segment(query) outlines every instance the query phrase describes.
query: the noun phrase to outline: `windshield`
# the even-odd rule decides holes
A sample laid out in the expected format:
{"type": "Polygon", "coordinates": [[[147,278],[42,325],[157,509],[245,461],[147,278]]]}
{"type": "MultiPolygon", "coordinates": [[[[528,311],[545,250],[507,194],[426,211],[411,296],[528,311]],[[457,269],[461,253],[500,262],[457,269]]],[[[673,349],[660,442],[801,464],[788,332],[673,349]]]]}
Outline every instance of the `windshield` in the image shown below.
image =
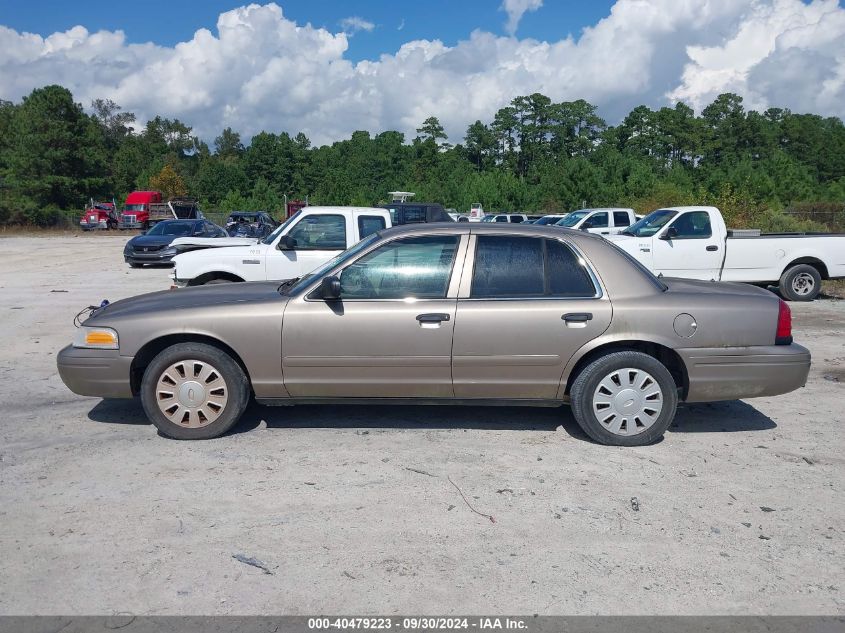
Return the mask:
{"type": "Polygon", "coordinates": [[[587,210],[585,211],[577,211],[570,213],[556,223],[557,226],[571,227],[578,223],[581,220],[591,212],[587,210]]]}
{"type": "Polygon", "coordinates": [[[630,235],[636,237],[649,237],[655,234],[673,218],[677,215],[678,211],[666,210],[658,210],[651,213],[632,225],[622,232],[623,235],[630,235]]]}
{"type": "Polygon", "coordinates": [[[145,210],[145,204],[128,204],[124,206],[124,211],[129,212],[134,212],[141,211],[145,210]]]}
{"type": "Polygon", "coordinates": [[[302,213],[301,209],[294,213],[291,217],[281,224],[271,233],[262,240],[262,243],[266,244],[270,244],[290,225],[299,218],[302,213]]]}
{"type": "Polygon", "coordinates": [[[182,222],[174,221],[172,222],[161,222],[157,224],[146,233],[146,235],[179,236],[189,236],[193,233],[194,223],[190,222],[182,222]]]}
{"type": "Polygon", "coordinates": [[[552,215],[550,216],[546,216],[542,217],[534,222],[535,224],[540,225],[544,225],[555,224],[561,220],[561,216],[556,216],[552,215]]]}
{"type": "Polygon", "coordinates": [[[481,221],[484,222],[493,222],[496,216],[488,215],[484,217],[483,217],[481,221]]]}
{"type": "Polygon", "coordinates": [[[354,257],[360,252],[365,249],[380,238],[379,233],[373,233],[346,250],[316,269],[302,277],[295,286],[290,289],[289,294],[294,295],[311,283],[314,278],[322,276],[335,267],[354,257]]]}

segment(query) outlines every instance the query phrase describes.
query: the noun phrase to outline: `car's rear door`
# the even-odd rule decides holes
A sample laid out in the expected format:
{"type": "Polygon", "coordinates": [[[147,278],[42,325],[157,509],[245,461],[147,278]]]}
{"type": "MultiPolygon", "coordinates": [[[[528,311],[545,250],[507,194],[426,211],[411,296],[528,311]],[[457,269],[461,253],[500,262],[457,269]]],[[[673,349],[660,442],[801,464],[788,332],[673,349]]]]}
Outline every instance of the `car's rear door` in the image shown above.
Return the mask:
{"type": "Polygon", "coordinates": [[[326,301],[308,293],[292,299],[286,308],[283,320],[282,362],[285,386],[292,397],[323,398],[452,398],[451,353],[459,273],[466,249],[467,235],[441,233],[399,237],[366,253],[339,272],[341,287],[341,300],[326,301]]]}
{"type": "Polygon", "coordinates": [[[472,236],[459,294],[453,346],[453,384],[456,398],[554,399],[558,391],[564,367],[575,352],[606,329],[611,321],[611,306],[584,257],[564,240],[539,237],[480,233],[472,236]]]}

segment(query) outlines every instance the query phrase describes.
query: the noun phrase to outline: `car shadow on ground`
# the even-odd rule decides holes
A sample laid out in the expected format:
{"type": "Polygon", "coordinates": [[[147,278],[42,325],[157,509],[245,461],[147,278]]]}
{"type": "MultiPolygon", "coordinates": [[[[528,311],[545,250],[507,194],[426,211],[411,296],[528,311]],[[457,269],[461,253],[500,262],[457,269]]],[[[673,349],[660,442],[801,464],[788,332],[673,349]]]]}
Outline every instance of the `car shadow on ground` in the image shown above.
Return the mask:
{"type": "MultiPolygon", "coordinates": [[[[450,429],[551,432],[559,428],[574,438],[590,441],[574,419],[568,406],[547,408],[503,407],[383,405],[303,405],[288,407],[271,407],[252,402],[240,421],[228,434],[237,434],[252,431],[264,423],[268,428],[307,429],[327,428],[342,429],[398,429],[413,430],[450,429]]],[[[708,433],[770,430],[776,428],[776,423],[752,406],[742,401],[728,401],[716,403],[681,404],[669,432],[692,433],[708,433]]],[[[88,415],[90,420],[104,423],[149,425],[138,399],[130,400],[102,400],[93,407],[88,415]]]]}

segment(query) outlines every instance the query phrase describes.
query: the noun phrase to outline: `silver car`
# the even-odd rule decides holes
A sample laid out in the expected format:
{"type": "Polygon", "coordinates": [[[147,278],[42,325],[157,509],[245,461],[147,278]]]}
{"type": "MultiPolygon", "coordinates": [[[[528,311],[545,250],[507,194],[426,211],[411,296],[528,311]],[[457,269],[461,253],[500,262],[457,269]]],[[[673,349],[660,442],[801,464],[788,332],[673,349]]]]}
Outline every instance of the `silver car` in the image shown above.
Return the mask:
{"type": "Polygon", "coordinates": [[[159,292],[119,301],[95,311],[78,329],[75,342],[58,354],[58,369],[65,384],[78,395],[140,399],[148,418],[166,436],[187,440],[219,437],[237,422],[252,396],[262,404],[383,403],[556,406],[569,403],[578,422],[589,436],[600,443],[631,446],[651,443],[661,437],[674,418],[678,401],[699,402],[784,394],[804,385],[811,365],[808,350],[792,342],[789,307],[770,292],[745,285],[657,278],[631,257],[600,237],[556,227],[506,224],[454,223],[403,226],[375,233],[305,277],[281,282],[236,283],[159,292]]]}

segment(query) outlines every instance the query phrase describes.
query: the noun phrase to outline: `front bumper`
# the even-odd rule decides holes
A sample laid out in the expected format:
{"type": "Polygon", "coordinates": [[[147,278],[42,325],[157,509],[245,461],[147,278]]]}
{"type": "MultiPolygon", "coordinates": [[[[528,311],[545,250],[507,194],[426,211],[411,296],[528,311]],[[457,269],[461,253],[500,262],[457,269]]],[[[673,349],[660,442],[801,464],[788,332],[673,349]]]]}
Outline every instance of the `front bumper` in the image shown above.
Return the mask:
{"type": "Polygon", "coordinates": [[[704,402],[781,395],[805,386],[811,363],[810,351],[798,344],[732,348],[676,349],[687,369],[689,383],[685,402],[704,402]]]}
{"type": "Polygon", "coordinates": [[[124,258],[126,263],[143,264],[151,264],[172,263],[172,259],[175,255],[174,253],[162,254],[158,252],[142,253],[144,252],[133,252],[129,253],[124,253],[124,258]]]}
{"type": "Polygon", "coordinates": [[[118,350],[104,350],[75,348],[70,344],[57,354],[57,365],[59,374],[63,382],[70,390],[79,395],[106,398],[133,398],[130,379],[130,370],[133,357],[121,356],[118,350]]]}

